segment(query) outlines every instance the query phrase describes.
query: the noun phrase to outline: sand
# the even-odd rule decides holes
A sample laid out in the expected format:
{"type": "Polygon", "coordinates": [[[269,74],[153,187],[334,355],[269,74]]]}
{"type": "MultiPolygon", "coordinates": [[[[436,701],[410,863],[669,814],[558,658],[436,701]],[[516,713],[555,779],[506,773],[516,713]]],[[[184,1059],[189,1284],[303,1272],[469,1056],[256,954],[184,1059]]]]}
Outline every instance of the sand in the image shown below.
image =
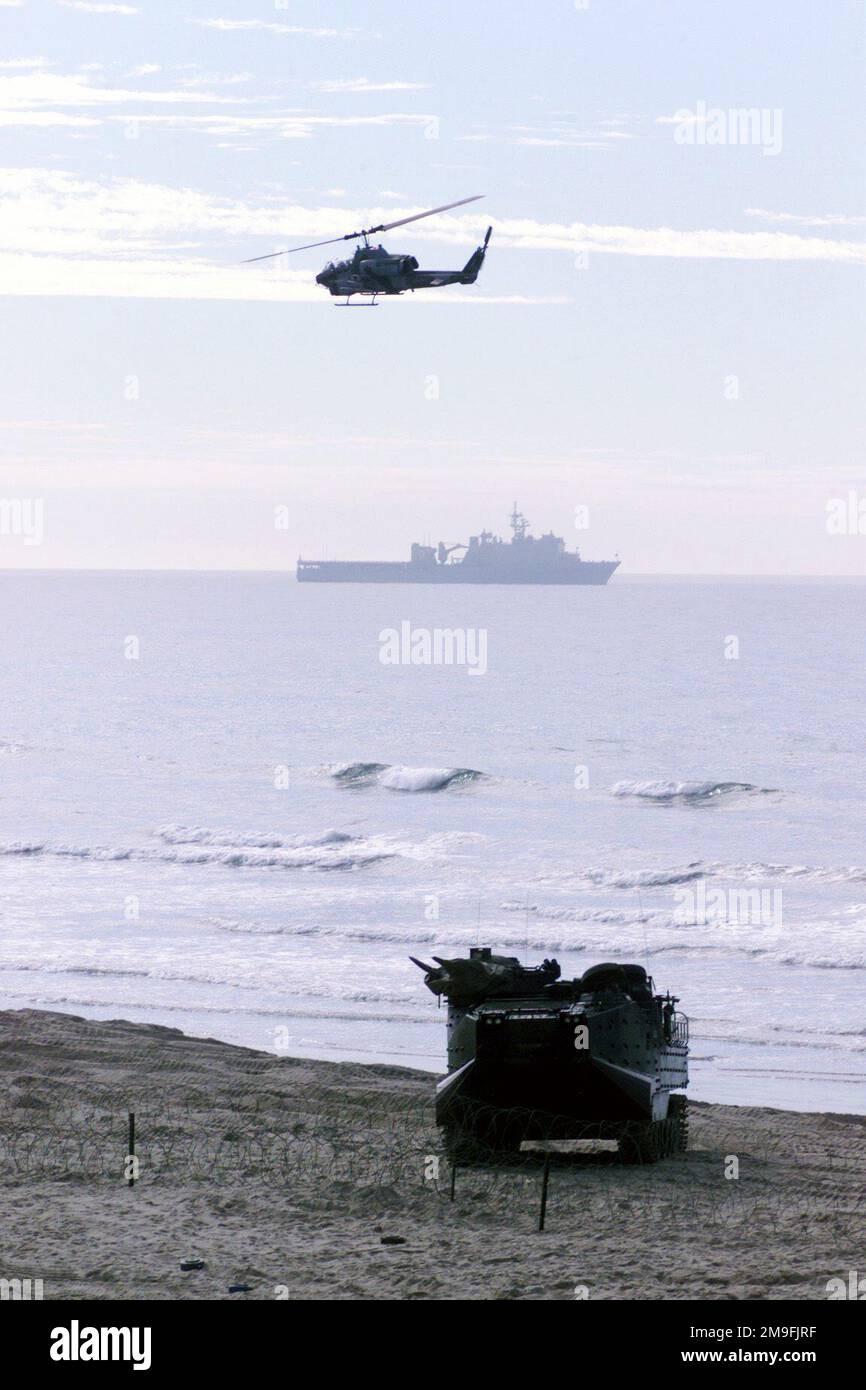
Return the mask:
{"type": "Polygon", "coordinates": [[[431,1075],[399,1068],[280,1058],[150,1025],[89,1021],[62,1014],[27,1010],[0,1014],[0,1278],[40,1278],[46,1299],[628,1299],[827,1299],[827,1282],[862,1266],[866,1223],[866,1117],[692,1104],[690,1151],[654,1165],[626,1167],[608,1155],[562,1154],[551,1163],[546,1229],[537,1230],[543,1160],[536,1155],[507,1166],[457,1170],[455,1199],[431,1114],[431,1075]],[[136,1112],[138,1181],[127,1185],[128,1111],[136,1112]],[[205,1268],[184,1272],[179,1264],[188,1257],[203,1260],[205,1268]],[[236,1282],[251,1286],[247,1293],[229,1293],[236,1282]]]}

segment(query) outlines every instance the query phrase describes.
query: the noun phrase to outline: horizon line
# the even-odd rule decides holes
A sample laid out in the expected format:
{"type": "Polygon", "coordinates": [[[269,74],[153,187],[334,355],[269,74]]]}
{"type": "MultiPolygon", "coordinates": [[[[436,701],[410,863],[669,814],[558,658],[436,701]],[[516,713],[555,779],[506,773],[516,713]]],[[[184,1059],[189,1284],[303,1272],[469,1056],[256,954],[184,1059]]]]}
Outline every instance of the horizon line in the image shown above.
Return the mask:
{"type": "MultiPolygon", "coordinates": [[[[191,568],[176,566],[148,566],[126,567],[103,566],[81,567],[76,566],[32,567],[0,565],[0,575],[124,574],[243,575],[274,575],[297,581],[295,569],[269,569],[224,567],[220,566],[191,568]]],[[[750,572],[632,571],[617,575],[604,587],[633,581],[672,580],[689,581],[722,580],[728,581],[811,580],[833,582],[866,581],[866,573],[830,574],[819,572],[754,573],[750,572]]],[[[463,587],[502,588],[580,588],[593,586],[552,584],[473,584],[469,580],[463,587]]],[[[374,587],[374,583],[344,580],[344,584],[362,583],[364,587],[374,587]]],[[[381,581],[390,588],[400,587],[399,582],[381,581]]],[[[424,586],[410,581],[405,581],[414,588],[424,586]]]]}

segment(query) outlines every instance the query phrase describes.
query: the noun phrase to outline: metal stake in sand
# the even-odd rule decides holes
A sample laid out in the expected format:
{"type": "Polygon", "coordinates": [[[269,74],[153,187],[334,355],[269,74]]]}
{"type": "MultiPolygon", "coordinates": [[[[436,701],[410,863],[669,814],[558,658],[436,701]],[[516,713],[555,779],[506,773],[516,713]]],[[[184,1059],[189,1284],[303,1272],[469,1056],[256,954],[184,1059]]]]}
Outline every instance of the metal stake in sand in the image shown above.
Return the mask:
{"type": "Polygon", "coordinates": [[[457,1169],[458,1165],[455,1161],[451,1167],[450,1192],[450,1199],[453,1203],[455,1196],[455,1190],[457,1169]]]}
{"type": "Polygon", "coordinates": [[[546,1153],[543,1172],[540,1209],[538,1230],[540,1232],[544,1231],[546,1214],[550,1165],[550,1154],[546,1153]]]}
{"type": "Polygon", "coordinates": [[[127,1167],[129,1174],[127,1182],[130,1188],[134,1187],[135,1177],[135,1117],[134,1112],[128,1112],[128,1144],[127,1167]]]}

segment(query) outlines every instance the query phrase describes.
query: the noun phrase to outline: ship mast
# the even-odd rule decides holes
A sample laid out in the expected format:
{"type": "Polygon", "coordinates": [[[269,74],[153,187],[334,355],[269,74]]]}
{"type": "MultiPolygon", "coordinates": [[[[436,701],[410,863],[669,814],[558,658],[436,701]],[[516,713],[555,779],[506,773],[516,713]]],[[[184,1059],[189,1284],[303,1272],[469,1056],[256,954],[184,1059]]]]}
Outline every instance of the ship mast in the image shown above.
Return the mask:
{"type": "Polygon", "coordinates": [[[529,523],[525,517],[518,511],[516,499],[513,505],[513,511],[510,518],[510,525],[513,532],[513,537],[516,541],[524,539],[529,523]]]}

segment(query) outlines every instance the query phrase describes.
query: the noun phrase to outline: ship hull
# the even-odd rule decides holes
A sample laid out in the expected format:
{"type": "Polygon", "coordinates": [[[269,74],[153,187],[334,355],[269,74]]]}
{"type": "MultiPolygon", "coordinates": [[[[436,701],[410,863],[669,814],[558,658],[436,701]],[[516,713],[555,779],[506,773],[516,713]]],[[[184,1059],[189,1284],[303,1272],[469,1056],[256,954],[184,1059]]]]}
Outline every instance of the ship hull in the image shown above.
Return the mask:
{"type": "Polygon", "coordinates": [[[601,586],[606,584],[619,565],[619,561],[576,561],[572,564],[527,569],[517,573],[471,566],[463,563],[430,566],[413,564],[409,562],[329,562],[299,561],[297,571],[298,582],[334,583],[455,584],[582,585],[601,586]]]}

